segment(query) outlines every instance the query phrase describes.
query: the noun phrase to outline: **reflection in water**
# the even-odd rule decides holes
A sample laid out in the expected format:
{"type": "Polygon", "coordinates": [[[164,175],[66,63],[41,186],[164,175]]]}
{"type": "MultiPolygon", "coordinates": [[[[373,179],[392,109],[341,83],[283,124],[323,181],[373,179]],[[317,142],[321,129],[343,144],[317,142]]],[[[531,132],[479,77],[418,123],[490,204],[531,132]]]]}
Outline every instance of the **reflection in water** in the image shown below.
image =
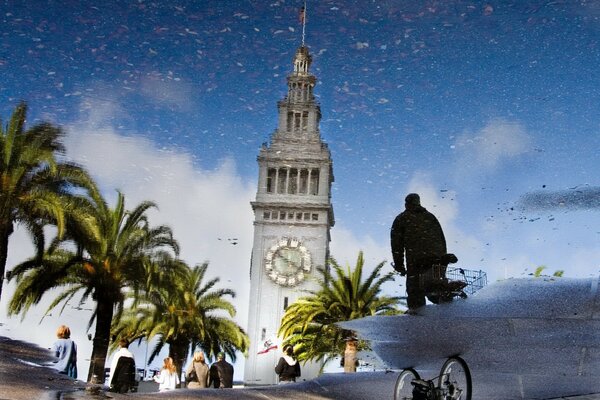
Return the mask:
{"type": "Polygon", "coordinates": [[[113,398],[105,393],[106,392],[97,387],[96,390],[91,390],[82,388],[78,390],[59,391],[55,391],[47,392],[39,400],[75,400],[92,399],[99,400],[113,398]]]}

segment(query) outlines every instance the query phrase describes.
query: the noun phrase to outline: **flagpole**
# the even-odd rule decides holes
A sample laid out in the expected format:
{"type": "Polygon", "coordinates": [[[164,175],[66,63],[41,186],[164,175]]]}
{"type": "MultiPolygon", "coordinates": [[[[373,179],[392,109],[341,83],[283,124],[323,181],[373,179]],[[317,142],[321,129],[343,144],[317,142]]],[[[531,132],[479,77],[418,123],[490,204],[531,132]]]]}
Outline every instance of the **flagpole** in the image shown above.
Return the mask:
{"type": "Polygon", "coordinates": [[[307,10],[306,6],[307,4],[307,0],[305,0],[304,3],[303,15],[302,22],[302,47],[304,47],[305,41],[305,34],[306,18],[306,14],[307,10]]]}

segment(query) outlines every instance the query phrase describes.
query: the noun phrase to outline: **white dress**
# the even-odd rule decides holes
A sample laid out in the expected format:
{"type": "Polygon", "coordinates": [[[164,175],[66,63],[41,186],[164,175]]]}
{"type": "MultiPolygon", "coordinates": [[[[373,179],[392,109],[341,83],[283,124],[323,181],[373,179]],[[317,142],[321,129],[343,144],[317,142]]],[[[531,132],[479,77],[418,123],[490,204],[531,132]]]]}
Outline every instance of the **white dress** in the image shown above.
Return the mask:
{"type": "Polygon", "coordinates": [[[165,369],[162,369],[159,375],[154,377],[154,379],[159,385],[159,391],[162,392],[162,391],[175,390],[178,384],[180,383],[178,375],[176,372],[171,372],[165,369]]]}

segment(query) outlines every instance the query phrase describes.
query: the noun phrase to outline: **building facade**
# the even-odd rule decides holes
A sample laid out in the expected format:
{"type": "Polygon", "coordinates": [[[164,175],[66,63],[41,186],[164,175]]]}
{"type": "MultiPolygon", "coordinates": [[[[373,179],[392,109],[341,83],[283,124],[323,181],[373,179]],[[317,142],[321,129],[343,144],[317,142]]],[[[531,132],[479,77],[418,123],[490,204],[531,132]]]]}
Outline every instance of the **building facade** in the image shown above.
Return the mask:
{"type": "MultiPolygon", "coordinates": [[[[268,385],[278,383],[274,368],[281,354],[281,348],[273,349],[284,338],[277,338],[277,332],[285,309],[297,299],[305,294],[303,290],[318,288],[311,278],[315,275],[317,266],[325,266],[329,251],[330,229],[334,223],[333,209],[331,202],[331,186],[334,179],[330,152],[327,146],[321,139],[319,128],[321,113],[313,92],[317,80],[309,71],[312,60],[307,47],[303,45],[296,51],[293,62],[293,72],[287,77],[288,93],[278,104],[278,127],[272,135],[270,144],[263,145],[258,156],[259,174],[256,200],[251,203],[254,213],[254,238],[251,262],[248,334],[251,342],[248,357],[245,364],[244,381],[246,385],[268,385]]],[[[321,365],[313,364],[302,365],[302,379],[316,378],[321,365]]]]}

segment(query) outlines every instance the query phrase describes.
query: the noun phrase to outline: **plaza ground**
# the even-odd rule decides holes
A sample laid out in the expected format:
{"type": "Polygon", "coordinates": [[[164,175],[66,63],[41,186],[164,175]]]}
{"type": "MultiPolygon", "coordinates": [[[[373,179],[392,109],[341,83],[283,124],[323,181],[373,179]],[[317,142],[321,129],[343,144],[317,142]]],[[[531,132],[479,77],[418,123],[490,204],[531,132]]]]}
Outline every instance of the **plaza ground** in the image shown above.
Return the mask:
{"type": "MultiPolygon", "coordinates": [[[[87,385],[83,382],[71,380],[44,366],[51,360],[47,350],[32,344],[0,336],[0,400],[51,400],[58,399],[66,400],[103,399],[198,399],[268,399],[310,400],[343,399],[354,400],[391,399],[397,371],[364,372],[353,374],[325,374],[317,379],[310,381],[287,385],[258,388],[244,388],[223,390],[211,389],[188,390],[182,389],[166,393],[141,393],[123,395],[103,392],[95,395],[86,390],[87,385]]],[[[473,400],[507,400],[521,397],[507,397],[502,387],[506,382],[502,382],[502,374],[484,377],[487,382],[478,382],[478,396],[473,400]]],[[[587,394],[569,397],[555,397],[552,399],[600,400],[600,394],[587,394]]],[[[144,381],[141,390],[151,390],[155,386],[144,381]]],[[[553,382],[547,381],[548,386],[552,386],[553,382]]]]}

